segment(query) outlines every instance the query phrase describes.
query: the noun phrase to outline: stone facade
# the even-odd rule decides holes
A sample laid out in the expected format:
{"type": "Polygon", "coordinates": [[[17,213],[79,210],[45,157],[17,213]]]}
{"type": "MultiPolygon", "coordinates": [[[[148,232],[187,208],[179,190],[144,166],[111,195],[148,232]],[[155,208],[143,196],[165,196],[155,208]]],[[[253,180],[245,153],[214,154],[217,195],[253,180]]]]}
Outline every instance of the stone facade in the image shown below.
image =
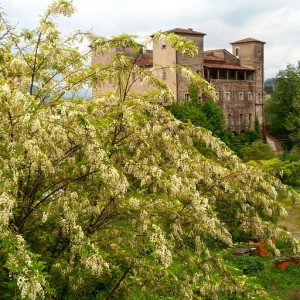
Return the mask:
{"type": "MultiPolygon", "coordinates": [[[[218,99],[218,103],[223,110],[227,121],[228,127],[233,131],[239,132],[243,130],[255,128],[254,127],[256,117],[262,126],[263,122],[263,106],[264,62],[264,42],[252,38],[248,38],[231,43],[232,47],[232,54],[224,49],[208,50],[204,52],[204,33],[198,32],[191,29],[176,28],[166,32],[173,32],[193,41],[198,48],[198,54],[193,57],[186,57],[182,55],[168,44],[161,42],[153,42],[153,51],[149,50],[138,57],[137,63],[142,67],[151,69],[153,66],[154,73],[158,78],[167,83],[178,101],[189,100],[188,87],[189,83],[177,72],[171,69],[177,64],[189,67],[195,72],[202,76],[215,87],[218,99]]],[[[111,49],[111,52],[106,54],[101,57],[95,56],[92,59],[92,63],[99,63],[103,65],[108,64],[114,54],[121,50],[128,55],[132,55],[129,49],[111,49]]],[[[137,79],[133,78],[134,82],[131,90],[136,93],[142,93],[152,87],[145,86],[137,79]]],[[[106,85],[94,87],[94,95],[107,93],[113,91],[112,85],[108,83],[106,85]]]]}

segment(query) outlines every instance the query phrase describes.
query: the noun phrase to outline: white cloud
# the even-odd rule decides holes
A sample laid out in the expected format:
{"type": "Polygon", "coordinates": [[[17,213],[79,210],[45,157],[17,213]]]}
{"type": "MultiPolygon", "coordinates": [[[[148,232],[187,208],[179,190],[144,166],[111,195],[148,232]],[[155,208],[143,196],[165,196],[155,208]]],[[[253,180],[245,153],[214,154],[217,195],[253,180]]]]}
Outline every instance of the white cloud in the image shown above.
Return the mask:
{"type": "MultiPolygon", "coordinates": [[[[300,24],[300,0],[253,0],[249,1],[231,0],[186,0],[179,2],[167,0],[154,0],[150,1],[134,0],[73,0],[77,11],[71,19],[58,19],[65,33],[76,29],[91,30],[96,33],[107,37],[125,32],[142,36],[149,35],[158,30],[164,30],[176,27],[189,27],[207,34],[205,38],[205,49],[220,48],[230,49],[230,42],[247,37],[257,38],[266,42],[265,51],[265,70],[266,78],[273,76],[288,63],[296,64],[299,58],[300,48],[300,36],[297,32],[300,24]]],[[[37,23],[37,16],[42,14],[52,0],[2,0],[0,4],[14,24],[19,23],[19,28],[26,27],[34,27],[37,23]]]]}

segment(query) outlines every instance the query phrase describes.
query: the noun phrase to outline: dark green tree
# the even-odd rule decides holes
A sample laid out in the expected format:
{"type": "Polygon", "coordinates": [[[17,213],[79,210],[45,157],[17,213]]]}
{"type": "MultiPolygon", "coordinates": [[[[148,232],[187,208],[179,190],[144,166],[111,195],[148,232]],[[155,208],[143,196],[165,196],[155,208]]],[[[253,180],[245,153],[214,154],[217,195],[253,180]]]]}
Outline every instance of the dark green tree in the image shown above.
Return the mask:
{"type": "Polygon", "coordinates": [[[225,128],[225,119],[224,114],[221,108],[216,104],[210,100],[206,100],[200,103],[199,102],[197,87],[190,85],[189,91],[190,99],[192,101],[188,101],[174,105],[171,109],[171,113],[178,119],[182,121],[186,122],[190,121],[193,125],[205,128],[209,130],[215,135],[221,138],[224,134],[225,128]]]}
{"type": "Polygon", "coordinates": [[[299,62],[297,66],[292,65],[288,65],[286,69],[279,72],[276,78],[274,92],[270,100],[266,103],[265,110],[267,124],[269,125],[271,133],[291,141],[285,145],[290,149],[297,144],[299,144],[300,134],[300,66],[299,62]]]}
{"type": "Polygon", "coordinates": [[[241,156],[244,162],[245,161],[246,162],[250,160],[268,160],[276,157],[276,152],[267,144],[265,144],[262,140],[258,140],[254,142],[251,145],[243,147],[240,152],[241,152],[241,156]]]}
{"type": "Polygon", "coordinates": [[[201,127],[206,127],[207,125],[207,119],[205,114],[201,111],[199,103],[191,102],[189,102],[185,101],[187,102],[176,104],[171,107],[171,113],[178,119],[184,122],[190,122],[196,126],[201,127]]]}
{"type": "Polygon", "coordinates": [[[210,100],[208,100],[201,103],[200,108],[206,117],[208,121],[207,122],[207,126],[206,128],[211,131],[218,136],[219,136],[224,132],[225,128],[225,119],[223,111],[221,108],[210,100]]]}
{"type": "Polygon", "coordinates": [[[265,93],[270,94],[272,94],[274,91],[274,89],[276,78],[268,78],[270,79],[266,79],[264,83],[264,89],[265,93]]]}
{"type": "Polygon", "coordinates": [[[191,83],[190,85],[189,83],[188,89],[189,95],[191,102],[195,103],[199,103],[200,90],[198,85],[191,83]]]}

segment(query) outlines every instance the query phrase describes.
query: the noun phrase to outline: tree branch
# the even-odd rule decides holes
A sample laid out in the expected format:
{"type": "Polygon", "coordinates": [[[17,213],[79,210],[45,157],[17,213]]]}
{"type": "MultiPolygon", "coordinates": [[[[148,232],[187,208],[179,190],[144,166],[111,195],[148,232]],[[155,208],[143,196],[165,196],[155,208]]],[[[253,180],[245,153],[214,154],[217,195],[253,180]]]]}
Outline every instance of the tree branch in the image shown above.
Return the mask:
{"type": "Polygon", "coordinates": [[[112,297],[115,292],[119,287],[121,283],[125,278],[131,269],[131,266],[129,266],[124,272],[122,276],[116,284],[114,288],[112,290],[107,296],[105,299],[106,300],[114,299],[112,297]]]}

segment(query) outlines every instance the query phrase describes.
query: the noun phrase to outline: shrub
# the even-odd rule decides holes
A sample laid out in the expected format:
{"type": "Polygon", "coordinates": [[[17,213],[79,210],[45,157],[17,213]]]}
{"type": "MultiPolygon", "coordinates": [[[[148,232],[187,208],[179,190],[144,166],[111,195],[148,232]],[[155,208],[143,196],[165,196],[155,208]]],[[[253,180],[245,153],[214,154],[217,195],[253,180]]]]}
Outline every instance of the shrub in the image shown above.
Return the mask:
{"type": "Polygon", "coordinates": [[[271,149],[269,145],[265,144],[262,140],[258,140],[254,142],[249,146],[247,146],[242,149],[241,148],[241,153],[242,159],[246,162],[250,160],[268,160],[276,157],[276,152],[272,149],[271,149]]]}
{"type": "Polygon", "coordinates": [[[257,256],[252,256],[244,255],[246,256],[241,256],[237,257],[235,261],[238,268],[242,270],[244,274],[252,274],[260,271],[264,269],[264,265],[261,258],[257,256]]]}

